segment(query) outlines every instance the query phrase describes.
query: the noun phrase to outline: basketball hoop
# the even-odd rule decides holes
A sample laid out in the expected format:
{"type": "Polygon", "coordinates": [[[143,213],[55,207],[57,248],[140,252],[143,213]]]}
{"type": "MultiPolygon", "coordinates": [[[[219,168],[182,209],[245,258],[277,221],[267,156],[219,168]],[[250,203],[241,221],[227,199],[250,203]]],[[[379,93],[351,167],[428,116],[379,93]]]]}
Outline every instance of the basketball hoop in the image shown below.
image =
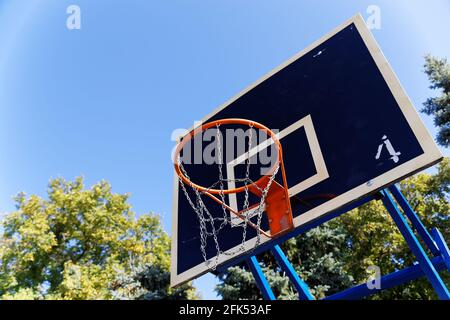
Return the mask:
{"type": "Polygon", "coordinates": [[[276,134],[265,126],[253,121],[242,119],[222,119],[205,124],[196,128],[183,137],[175,149],[174,158],[175,171],[179,178],[180,185],[189,203],[196,213],[200,224],[201,248],[205,261],[208,261],[206,254],[207,237],[213,237],[217,251],[216,262],[212,269],[216,268],[219,254],[236,254],[236,252],[221,252],[217,234],[228,224],[232,224],[231,217],[233,215],[243,221],[243,239],[239,251],[245,251],[244,245],[246,240],[247,225],[253,228],[257,231],[257,239],[255,247],[259,245],[261,234],[267,238],[273,239],[293,229],[293,222],[292,211],[289,198],[285,169],[283,161],[281,144],[276,134]],[[200,133],[216,127],[217,159],[219,178],[211,187],[202,186],[194,182],[189,176],[185,169],[181,160],[181,152],[186,145],[200,133]],[[220,127],[227,125],[242,125],[250,127],[250,134],[248,146],[246,153],[247,158],[245,178],[235,179],[224,179],[222,165],[222,151],[220,127]],[[252,136],[253,128],[261,130],[272,140],[276,148],[276,158],[267,173],[255,181],[250,180],[250,152],[252,148],[252,136]],[[239,210],[228,205],[225,200],[225,195],[244,193],[243,209],[239,210]],[[207,196],[222,207],[223,217],[214,217],[203,201],[202,195],[207,196]],[[265,231],[261,227],[262,215],[264,211],[267,216],[270,232],[265,231]],[[225,189],[224,182],[231,182],[245,184],[237,188],[225,189]],[[249,192],[261,199],[258,203],[250,205],[249,200],[249,192]],[[195,195],[195,202],[191,199],[185,185],[187,185],[192,189],[195,195]],[[276,176],[281,170],[281,184],[275,181],[276,176]],[[256,222],[250,221],[253,216],[257,216],[256,222]],[[215,222],[220,221],[220,226],[216,227],[215,222]]]}

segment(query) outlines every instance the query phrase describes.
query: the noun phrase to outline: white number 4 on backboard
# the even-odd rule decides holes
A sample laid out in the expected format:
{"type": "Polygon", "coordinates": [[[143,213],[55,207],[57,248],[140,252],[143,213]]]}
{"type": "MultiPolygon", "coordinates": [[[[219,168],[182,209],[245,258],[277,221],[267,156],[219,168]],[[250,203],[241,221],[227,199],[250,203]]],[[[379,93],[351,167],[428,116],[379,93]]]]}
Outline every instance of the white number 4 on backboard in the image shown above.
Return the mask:
{"type": "Polygon", "coordinates": [[[389,158],[395,162],[393,163],[397,163],[400,160],[399,157],[401,154],[401,152],[395,151],[395,150],[392,144],[386,135],[385,134],[382,138],[383,142],[378,146],[378,150],[375,158],[376,160],[380,159],[381,153],[384,146],[386,146],[387,151],[388,151],[391,156],[391,158],[389,158]]]}

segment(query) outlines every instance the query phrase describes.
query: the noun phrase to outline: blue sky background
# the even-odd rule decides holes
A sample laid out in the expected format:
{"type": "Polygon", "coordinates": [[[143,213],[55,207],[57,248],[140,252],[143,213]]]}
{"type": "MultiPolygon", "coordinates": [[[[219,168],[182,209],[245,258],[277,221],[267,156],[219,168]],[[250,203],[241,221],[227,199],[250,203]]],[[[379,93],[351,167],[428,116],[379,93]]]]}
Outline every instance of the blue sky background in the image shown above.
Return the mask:
{"type": "MultiPolygon", "coordinates": [[[[244,0],[186,1],[164,0],[72,0],[0,0],[0,212],[12,211],[15,205],[11,197],[20,191],[44,196],[49,178],[61,176],[70,179],[82,174],[88,186],[104,179],[110,181],[115,192],[131,194],[130,202],[137,214],[152,211],[162,214],[165,230],[171,232],[171,206],[173,173],[170,155],[173,145],[171,134],[174,129],[188,127],[239,91],[358,12],[367,18],[366,8],[373,3],[381,8],[381,30],[372,31],[417,109],[428,97],[437,94],[428,89],[428,81],[422,70],[424,53],[449,57],[450,4],[449,0],[415,1],[401,0],[367,1],[357,0],[333,1],[244,0]],[[81,7],[82,30],[67,30],[66,25],[66,9],[72,3],[81,7]]],[[[214,298],[215,277],[207,275],[195,281],[205,298],[214,298]]],[[[432,135],[436,133],[432,119],[421,115],[432,135]]],[[[442,152],[449,155],[448,149],[442,152]]]]}

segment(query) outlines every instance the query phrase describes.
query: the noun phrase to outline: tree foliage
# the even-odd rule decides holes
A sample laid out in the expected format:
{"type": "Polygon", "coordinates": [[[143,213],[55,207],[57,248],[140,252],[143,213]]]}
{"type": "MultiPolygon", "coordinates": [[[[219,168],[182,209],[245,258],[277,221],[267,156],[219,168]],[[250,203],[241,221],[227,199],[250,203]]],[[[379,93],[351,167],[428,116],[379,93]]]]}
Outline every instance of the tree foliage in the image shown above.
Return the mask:
{"type": "Polygon", "coordinates": [[[153,290],[161,293],[151,298],[162,298],[194,296],[193,288],[188,285],[175,292],[169,289],[168,271],[170,266],[170,239],[162,229],[159,216],[152,214],[144,214],[136,218],[127,201],[129,195],[112,193],[110,184],[103,181],[85,190],[82,177],[70,182],[61,178],[50,181],[48,189],[48,200],[32,194],[29,198],[23,193],[16,196],[17,210],[7,215],[2,223],[3,231],[0,235],[0,298],[5,299],[110,299],[120,297],[115,290],[122,286],[121,277],[132,273],[141,265],[151,269],[153,278],[158,280],[152,288],[142,285],[139,289],[142,293],[142,297],[153,290]]]}
{"type": "Polygon", "coordinates": [[[170,273],[168,269],[158,264],[151,264],[141,262],[133,264],[130,270],[124,271],[120,269],[115,280],[112,284],[114,298],[122,300],[158,300],[162,299],[169,300],[188,300],[197,299],[200,297],[193,288],[190,283],[181,285],[176,288],[170,288],[170,273]]]}
{"type": "Polygon", "coordinates": [[[440,90],[441,94],[437,97],[429,98],[424,104],[423,112],[434,117],[434,122],[439,131],[438,130],[437,140],[439,144],[445,147],[450,147],[450,64],[448,63],[446,58],[439,59],[428,54],[425,58],[426,61],[424,66],[426,75],[427,74],[431,84],[430,88],[440,90]]]}
{"type": "MultiPolygon", "coordinates": [[[[381,201],[372,201],[300,236],[288,241],[283,248],[289,259],[298,273],[307,283],[316,298],[321,298],[356,284],[367,282],[374,276],[368,267],[376,266],[385,274],[410,266],[415,260],[406,243],[381,201]]],[[[404,180],[399,184],[402,191],[427,228],[437,227],[443,234],[445,239],[450,239],[450,208],[449,204],[450,160],[447,158],[438,165],[436,174],[421,173],[404,180]]],[[[255,284],[253,277],[244,264],[230,269],[219,277],[220,282],[215,290],[225,299],[249,299],[262,298],[255,284]]],[[[371,299],[437,299],[435,292],[426,279],[422,278],[372,296],[371,299]]],[[[266,254],[259,258],[272,289],[279,299],[290,299],[297,297],[290,285],[286,277],[282,275],[273,258],[266,254]]],[[[442,278],[450,286],[450,275],[442,271],[442,278]]]]}

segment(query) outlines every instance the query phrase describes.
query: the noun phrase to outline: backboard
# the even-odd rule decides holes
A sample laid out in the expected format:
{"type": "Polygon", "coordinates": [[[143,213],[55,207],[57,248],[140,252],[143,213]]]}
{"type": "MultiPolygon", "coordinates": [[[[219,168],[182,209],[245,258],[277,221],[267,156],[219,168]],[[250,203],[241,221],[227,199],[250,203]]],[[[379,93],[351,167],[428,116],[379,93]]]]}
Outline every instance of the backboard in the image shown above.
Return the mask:
{"type": "MultiPolygon", "coordinates": [[[[439,161],[442,156],[374,39],[361,16],[357,15],[339,27],[264,76],[204,118],[203,123],[226,118],[240,118],[253,120],[277,131],[282,147],[295,228],[305,225],[352,202],[375,192],[439,161]]],[[[176,286],[210,271],[200,251],[199,220],[180,189],[177,174],[174,181],[173,212],[171,285],[176,286]]],[[[217,166],[193,165],[189,170],[197,183],[207,186],[217,178],[217,166]]],[[[218,240],[225,252],[234,250],[241,242],[239,230],[227,225],[218,240]]],[[[223,164],[226,177],[233,178],[239,165],[245,161],[245,154],[223,164]]],[[[255,230],[248,230],[245,240],[246,249],[250,250],[255,243],[255,230]]],[[[207,259],[215,259],[216,251],[212,243],[206,250],[207,259]]],[[[231,259],[239,260],[239,256],[221,255],[218,263],[224,263],[231,259]]],[[[229,195],[229,206],[238,206],[237,195],[229,195]]],[[[211,214],[222,214],[220,208],[211,214]]],[[[267,221],[261,223],[267,228],[267,221]]],[[[263,242],[272,241],[264,238],[263,242]]]]}

